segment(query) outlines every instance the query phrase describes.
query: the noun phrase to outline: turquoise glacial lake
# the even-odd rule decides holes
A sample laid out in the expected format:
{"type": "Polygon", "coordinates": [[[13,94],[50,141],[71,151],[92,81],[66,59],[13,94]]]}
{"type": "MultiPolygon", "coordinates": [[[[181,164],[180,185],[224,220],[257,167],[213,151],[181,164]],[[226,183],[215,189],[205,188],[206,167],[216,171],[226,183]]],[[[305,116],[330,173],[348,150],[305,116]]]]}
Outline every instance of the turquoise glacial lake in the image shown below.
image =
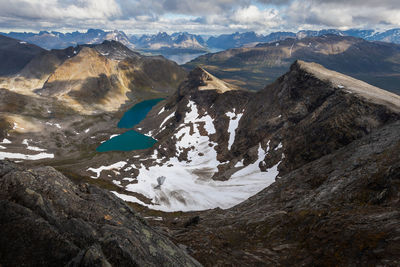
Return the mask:
{"type": "MultiPolygon", "coordinates": [[[[131,130],[119,135],[114,137],[98,146],[96,150],[99,152],[118,151],[128,151],[146,149],[152,147],[157,141],[151,137],[144,135],[133,130],[131,130]]],[[[146,100],[135,105],[125,113],[119,122],[118,125],[119,128],[125,128],[129,129],[140,123],[147,115],[150,110],[158,103],[165,99],[160,98],[154,99],[146,100]]]]}

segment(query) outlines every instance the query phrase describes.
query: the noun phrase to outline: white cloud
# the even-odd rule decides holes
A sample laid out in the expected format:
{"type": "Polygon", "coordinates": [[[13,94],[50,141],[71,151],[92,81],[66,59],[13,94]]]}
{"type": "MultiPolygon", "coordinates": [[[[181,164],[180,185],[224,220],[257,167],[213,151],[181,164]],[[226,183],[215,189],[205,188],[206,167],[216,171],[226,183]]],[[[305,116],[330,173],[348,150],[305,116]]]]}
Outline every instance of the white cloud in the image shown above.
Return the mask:
{"type": "Polygon", "coordinates": [[[37,20],[50,21],[61,19],[105,19],[115,17],[121,14],[120,6],[113,0],[85,0],[69,1],[47,0],[0,0],[0,16],[5,17],[30,19],[37,20]]]}
{"type": "Polygon", "coordinates": [[[330,27],[335,28],[359,28],[366,27],[379,28],[400,27],[400,7],[397,0],[296,0],[190,0],[183,1],[179,0],[0,0],[0,30],[12,29],[17,30],[84,30],[88,28],[118,29],[133,33],[155,32],[162,31],[190,31],[194,33],[228,33],[233,31],[253,31],[264,33],[279,30],[318,29],[330,27]]]}
{"type": "Polygon", "coordinates": [[[278,11],[274,9],[270,9],[260,10],[256,5],[249,5],[251,6],[240,8],[235,11],[231,19],[238,24],[253,25],[255,24],[269,27],[271,26],[276,27],[281,21],[278,11]]]}
{"type": "Polygon", "coordinates": [[[400,5],[393,6],[394,1],[372,1],[368,0],[358,1],[348,1],[316,0],[312,2],[303,0],[294,0],[288,7],[285,12],[287,20],[294,25],[296,24],[302,27],[309,27],[316,26],[320,28],[323,27],[350,28],[357,28],[387,26],[394,26],[392,27],[400,26],[400,5]]]}

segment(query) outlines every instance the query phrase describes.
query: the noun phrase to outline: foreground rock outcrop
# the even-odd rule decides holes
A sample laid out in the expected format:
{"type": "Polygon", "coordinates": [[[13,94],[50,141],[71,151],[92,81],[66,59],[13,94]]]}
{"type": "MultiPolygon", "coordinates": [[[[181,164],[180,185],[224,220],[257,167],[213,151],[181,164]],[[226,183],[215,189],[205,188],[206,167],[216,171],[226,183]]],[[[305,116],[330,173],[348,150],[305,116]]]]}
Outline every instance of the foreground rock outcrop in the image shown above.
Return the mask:
{"type": "Polygon", "coordinates": [[[182,266],[199,266],[199,264],[165,237],[155,231],[124,202],[104,190],[88,184],[75,184],[51,167],[41,167],[28,170],[7,161],[0,161],[0,266],[7,266],[182,266]]]}

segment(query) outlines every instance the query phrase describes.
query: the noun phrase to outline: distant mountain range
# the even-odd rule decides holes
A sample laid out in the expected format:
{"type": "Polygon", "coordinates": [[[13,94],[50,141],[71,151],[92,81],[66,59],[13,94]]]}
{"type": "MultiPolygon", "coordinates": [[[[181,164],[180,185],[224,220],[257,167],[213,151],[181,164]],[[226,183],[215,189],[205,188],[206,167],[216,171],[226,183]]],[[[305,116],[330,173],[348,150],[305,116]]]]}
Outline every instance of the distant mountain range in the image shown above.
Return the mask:
{"type": "Polygon", "coordinates": [[[102,30],[96,29],[90,29],[84,33],[76,31],[77,32],[67,33],[42,31],[38,33],[25,32],[23,33],[19,32],[1,33],[2,35],[34,44],[46,49],[61,49],[82,44],[92,44],[101,43],[105,40],[113,40],[118,41],[124,44],[129,46],[130,42],[126,34],[121,31],[116,31],[118,30],[107,32],[102,30]]]}
{"type": "Polygon", "coordinates": [[[169,48],[188,49],[198,49],[203,50],[207,48],[207,45],[203,38],[199,35],[190,34],[186,32],[174,33],[171,36],[164,32],[153,35],[143,35],[139,37],[133,35],[130,38],[131,43],[135,45],[135,47],[140,48],[154,50],[169,48]]]}
{"type": "Polygon", "coordinates": [[[377,32],[373,30],[365,30],[353,29],[344,31],[333,29],[327,29],[325,30],[315,31],[307,30],[303,30],[296,33],[292,32],[274,32],[267,35],[260,35],[253,32],[226,34],[215,37],[210,37],[207,41],[207,46],[223,49],[236,48],[244,46],[251,46],[258,43],[265,43],[278,41],[290,38],[302,39],[308,37],[322,36],[328,34],[333,34],[341,36],[349,36],[361,38],[370,41],[378,41],[395,43],[400,44],[400,29],[393,29],[382,32],[377,32]]]}
{"type": "Polygon", "coordinates": [[[393,29],[382,32],[378,32],[374,30],[364,30],[354,29],[343,31],[334,29],[330,29],[315,31],[304,30],[297,32],[274,32],[267,35],[263,35],[252,32],[225,34],[208,38],[186,32],[180,32],[169,34],[162,32],[156,34],[134,35],[129,35],[117,30],[111,31],[106,31],[98,29],[90,29],[86,32],[77,32],[67,33],[42,31],[38,33],[25,32],[23,33],[19,32],[1,33],[0,34],[6,36],[23,41],[31,43],[46,49],[59,49],[82,44],[94,44],[101,43],[105,40],[112,40],[120,42],[132,49],[147,51],[169,50],[170,51],[180,52],[184,51],[195,53],[207,51],[214,48],[221,49],[225,49],[236,48],[244,46],[254,46],[259,43],[265,43],[278,41],[290,38],[302,39],[308,37],[312,37],[330,34],[362,38],[369,41],[378,41],[396,43],[400,44],[400,29],[393,29]]]}
{"type": "Polygon", "coordinates": [[[106,40],[113,41],[117,41],[132,49],[145,50],[180,49],[186,49],[199,51],[207,50],[207,45],[203,38],[199,35],[190,34],[186,32],[174,33],[170,35],[164,32],[152,35],[144,35],[140,36],[134,35],[128,35],[121,31],[116,30],[112,31],[105,31],[98,29],[90,29],[86,32],[80,32],[64,33],[52,31],[53,32],[42,31],[38,33],[22,33],[18,32],[0,33],[2,35],[37,45],[46,49],[62,49],[71,46],[86,44],[96,44],[101,43],[106,40]]]}

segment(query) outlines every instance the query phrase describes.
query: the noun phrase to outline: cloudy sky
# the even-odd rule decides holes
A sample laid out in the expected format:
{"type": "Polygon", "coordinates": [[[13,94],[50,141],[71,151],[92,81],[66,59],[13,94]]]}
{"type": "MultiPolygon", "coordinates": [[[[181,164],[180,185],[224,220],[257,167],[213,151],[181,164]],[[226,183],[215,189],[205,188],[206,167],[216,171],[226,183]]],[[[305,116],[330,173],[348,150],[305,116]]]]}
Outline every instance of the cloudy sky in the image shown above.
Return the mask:
{"type": "Polygon", "coordinates": [[[185,0],[41,0],[0,0],[0,31],[25,31],[56,30],[60,31],[85,30],[89,28],[98,28],[110,30],[116,29],[123,30],[128,33],[145,33],[185,31],[202,34],[213,34],[249,31],[255,31],[259,33],[267,33],[280,30],[288,30],[334,28],[344,29],[353,28],[372,28],[380,30],[389,28],[400,27],[400,7],[399,0],[185,0]]]}

